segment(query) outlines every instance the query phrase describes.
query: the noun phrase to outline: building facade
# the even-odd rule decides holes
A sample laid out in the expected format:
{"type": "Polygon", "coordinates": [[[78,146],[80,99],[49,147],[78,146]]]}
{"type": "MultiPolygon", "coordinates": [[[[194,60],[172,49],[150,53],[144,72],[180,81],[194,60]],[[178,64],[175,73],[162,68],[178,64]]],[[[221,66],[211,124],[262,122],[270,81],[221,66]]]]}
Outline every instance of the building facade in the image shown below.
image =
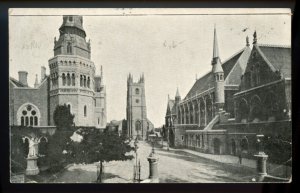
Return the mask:
{"type": "Polygon", "coordinates": [[[284,138],[291,141],[291,51],[290,47],[282,46],[257,44],[256,31],[253,37],[253,46],[251,50],[248,37],[246,39],[246,47],[222,63],[218,55],[218,45],[215,28],[214,33],[212,71],[197,80],[185,98],[178,101],[169,99],[165,119],[165,125],[169,132],[169,137],[170,145],[176,147],[184,147],[207,153],[218,154],[230,154],[235,155],[240,152],[250,156],[256,152],[256,134],[264,134],[270,138],[275,137],[284,138]]]}
{"type": "Polygon", "coordinates": [[[95,71],[95,65],[91,58],[91,50],[90,41],[86,41],[86,33],[83,27],[83,20],[82,16],[63,16],[63,22],[59,30],[60,34],[58,40],[54,37],[54,56],[48,60],[50,72],[47,76],[45,67],[41,67],[41,80],[39,81],[36,74],[36,80],[33,88],[28,86],[27,79],[28,72],[22,71],[19,72],[19,81],[11,77],[9,82],[10,106],[10,125],[37,126],[54,126],[53,114],[57,105],[62,105],[66,104],[69,108],[71,113],[75,115],[74,122],[76,126],[89,126],[99,128],[106,128],[106,91],[103,82],[103,74],[101,65],[101,72],[97,74],[95,71]]]}
{"type": "Polygon", "coordinates": [[[147,115],[146,103],[145,90],[145,82],[144,75],[141,76],[137,82],[133,82],[133,77],[130,73],[127,80],[127,104],[126,111],[127,129],[127,133],[130,138],[146,139],[147,138],[147,134],[154,128],[152,123],[148,120],[147,115]]]}

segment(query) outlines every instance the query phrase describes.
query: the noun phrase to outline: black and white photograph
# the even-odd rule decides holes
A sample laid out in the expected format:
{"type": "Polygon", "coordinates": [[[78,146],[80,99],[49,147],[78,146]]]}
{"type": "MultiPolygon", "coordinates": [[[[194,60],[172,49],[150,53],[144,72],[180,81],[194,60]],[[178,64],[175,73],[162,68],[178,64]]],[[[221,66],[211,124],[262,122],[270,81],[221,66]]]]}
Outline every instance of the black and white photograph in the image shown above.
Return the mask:
{"type": "Polygon", "coordinates": [[[254,183],[292,183],[292,152],[291,41],[291,9],[281,8],[77,8],[10,8],[8,12],[9,44],[9,101],[10,183],[21,183],[254,183]]]}

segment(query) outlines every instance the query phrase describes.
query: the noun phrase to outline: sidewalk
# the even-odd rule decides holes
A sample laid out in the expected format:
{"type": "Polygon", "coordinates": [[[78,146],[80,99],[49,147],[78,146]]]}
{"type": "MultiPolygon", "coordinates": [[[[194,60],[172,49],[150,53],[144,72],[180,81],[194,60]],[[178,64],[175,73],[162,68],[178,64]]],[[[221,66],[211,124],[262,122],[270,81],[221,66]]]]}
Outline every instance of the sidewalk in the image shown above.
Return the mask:
{"type": "MultiPolygon", "coordinates": [[[[239,160],[238,156],[226,155],[219,155],[204,153],[199,152],[194,150],[186,149],[177,149],[169,147],[169,150],[176,151],[180,151],[188,153],[197,156],[211,160],[221,163],[228,164],[237,167],[245,167],[256,170],[256,160],[245,158],[242,159],[242,164],[239,163],[239,160]]],[[[267,173],[271,175],[280,176],[286,176],[286,173],[291,175],[291,172],[292,168],[287,166],[270,163],[267,163],[267,173]]],[[[167,142],[164,141],[163,145],[163,149],[167,151],[167,142]]],[[[161,141],[157,141],[157,142],[161,147],[161,141]]]]}

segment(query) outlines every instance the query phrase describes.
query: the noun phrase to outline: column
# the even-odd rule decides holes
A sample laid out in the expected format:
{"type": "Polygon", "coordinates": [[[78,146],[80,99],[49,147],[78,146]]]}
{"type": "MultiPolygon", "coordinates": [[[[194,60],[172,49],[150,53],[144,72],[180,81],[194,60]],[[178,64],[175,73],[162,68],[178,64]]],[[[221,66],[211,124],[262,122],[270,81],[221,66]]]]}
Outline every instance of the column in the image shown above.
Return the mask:
{"type": "Polygon", "coordinates": [[[207,123],[207,106],[205,98],[204,100],[204,112],[205,120],[204,118],[205,122],[204,124],[206,127],[207,123]]]}
{"type": "Polygon", "coordinates": [[[200,103],[202,101],[198,100],[197,99],[198,103],[198,114],[199,112],[198,117],[199,115],[198,119],[199,121],[198,124],[200,128],[201,122],[201,113],[200,106],[201,108],[200,103]]]}
{"type": "Polygon", "coordinates": [[[196,124],[196,114],[195,107],[194,103],[192,103],[193,111],[193,123],[196,124]]]}

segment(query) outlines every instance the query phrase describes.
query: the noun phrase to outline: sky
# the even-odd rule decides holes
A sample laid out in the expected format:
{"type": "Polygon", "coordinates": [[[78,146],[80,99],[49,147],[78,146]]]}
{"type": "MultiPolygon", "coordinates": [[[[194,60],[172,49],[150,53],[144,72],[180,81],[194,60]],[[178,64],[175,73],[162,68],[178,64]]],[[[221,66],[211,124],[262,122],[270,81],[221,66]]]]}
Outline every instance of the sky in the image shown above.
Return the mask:
{"type": "Polygon", "coordinates": [[[120,120],[126,118],[126,97],[127,77],[129,73],[133,74],[134,81],[138,80],[139,76],[144,72],[147,110],[148,119],[152,121],[156,128],[163,125],[167,106],[168,95],[174,99],[177,87],[183,99],[198,78],[209,72],[211,68],[211,64],[213,45],[213,35],[214,25],[216,26],[220,57],[223,62],[246,46],[246,36],[249,36],[250,43],[252,43],[254,30],[257,30],[258,43],[262,44],[283,45],[291,46],[291,16],[286,9],[265,9],[261,10],[256,9],[152,9],[14,9],[10,10],[9,23],[9,75],[18,80],[18,71],[28,71],[28,86],[34,86],[36,74],[40,80],[41,66],[45,66],[49,75],[48,60],[53,57],[54,37],[59,38],[58,28],[62,25],[62,15],[74,14],[83,16],[83,26],[87,35],[86,40],[91,40],[91,59],[96,67],[96,74],[100,74],[100,66],[103,66],[104,83],[107,91],[107,121],[114,120],[120,120]],[[239,15],[232,14],[239,12],[239,15]]]}

